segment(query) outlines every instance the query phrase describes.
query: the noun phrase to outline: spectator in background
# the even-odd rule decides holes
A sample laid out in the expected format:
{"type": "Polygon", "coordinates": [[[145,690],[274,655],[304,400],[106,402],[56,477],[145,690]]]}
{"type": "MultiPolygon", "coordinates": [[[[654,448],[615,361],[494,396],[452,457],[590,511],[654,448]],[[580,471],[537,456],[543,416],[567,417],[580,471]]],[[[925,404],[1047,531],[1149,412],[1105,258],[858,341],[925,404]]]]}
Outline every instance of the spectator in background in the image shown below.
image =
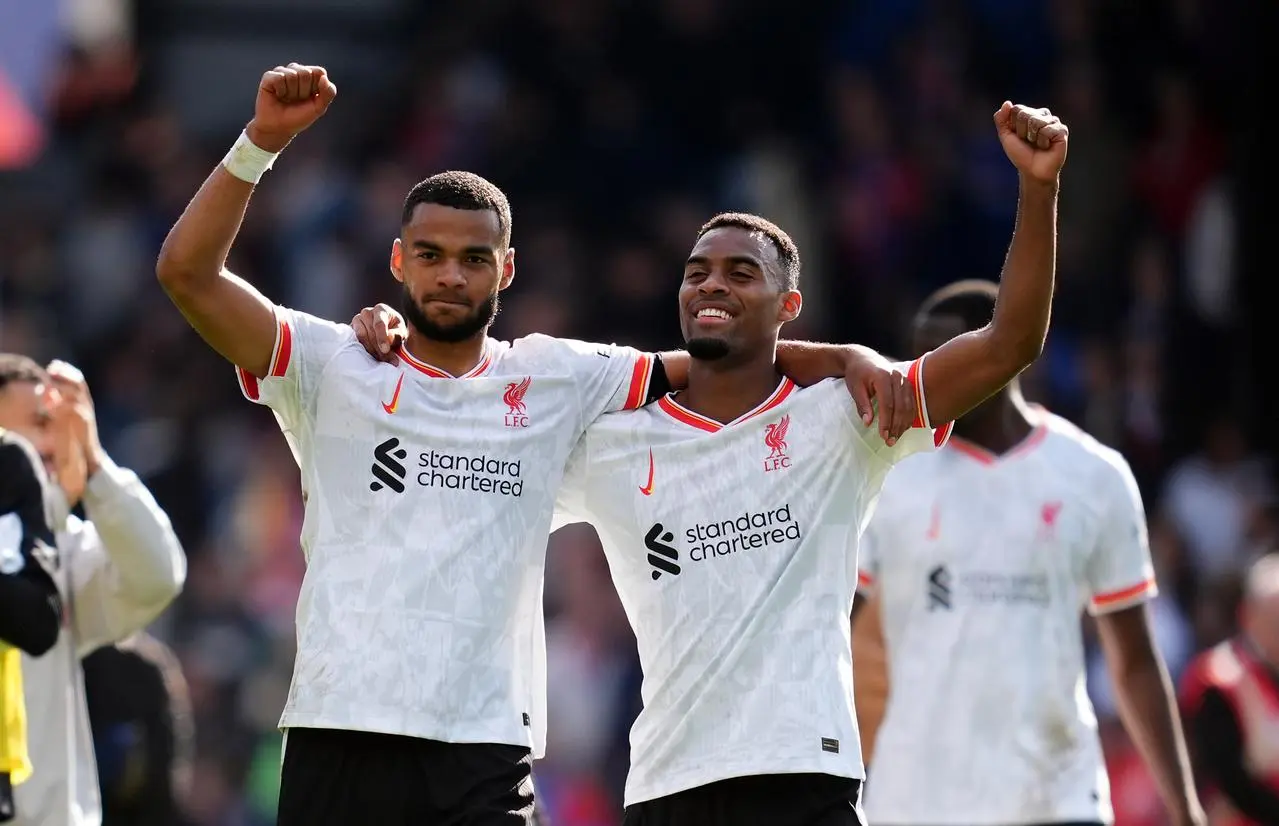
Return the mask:
{"type": "Polygon", "coordinates": [[[99,445],[92,398],[78,369],[57,361],[46,370],[24,355],[0,354],[0,425],[29,439],[55,482],[52,526],[56,537],[49,565],[67,611],[55,648],[39,659],[27,658],[22,662],[29,726],[41,735],[31,741],[32,763],[40,769],[16,792],[18,826],[97,826],[101,821],[101,809],[80,657],[105,644],[125,638],[154,619],[180,591],[186,572],[185,557],[167,517],[135,474],[116,466],[99,445]],[[81,519],[69,513],[83,499],[89,519],[81,519]]]}
{"type": "Polygon", "coordinates": [[[27,781],[32,771],[27,739],[20,650],[37,657],[45,653],[56,643],[61,610],[57,589],[44,564],[44,551],[54,538],[48,524],[46,483],[37,458],[26,443],[0,429],[0,823],[15,818],[13,785],[27,781]]]}
{"type": "Polygon", "coordinates": [[[189,693],[174,651],[149,634],[142,631],[113,646],[105,646],[83,659],[86,695],[98,763],[104,826],[176,826],[182,822],[179,813],[189,785],[193,746],[193,736],[189,693]]]}
{"type": "Polygon", "coordinates": [[[1179,463],[1172,471],[1164,491],[1165,513],[1185,540],[1189,564],[1197,574],[1215,577],[1240,568],[1250,561],[1242,556],[1247,546],[1246,539],[1258,508],[1271,502],[1273,497],[1269,468],[1264,460],[1252,454],[1241,426],[1228,412],[1217,417],[1208,426],[1203,450],[1179,463]]]}
{"type": "MultiPolygon", "coordinates": [[[[505,339],[531,332],[621,341],[655,352],[679,340],[675,316],[645,278],[687,253],[687,228],[751,192],[723,186],[740,159],[760,155],[762,138],[785,141],[802,158],[805,193],[815,199],[830,304],[805,310],[814,337],[896,349],[896,332],[919,300],[961,262],[988,272],[1002,261],[1003,248],[972,255],[978,196],[992,159],[961,150],[971,102],[1014,84],[1047,102],[1080,133],[1063,180],[1053,331],[1040,367],[1025,377],[1027,394],[1125,453],[1154,512],[1168,513],[1161,499],[1169,466],[1201,449],[1205,363],[1229,411],[1264,410],[1279,371],[1266,370],[1264,330],[1251,329],[1250,256],[1261,238],[1246,153],[1262,151],[1254,112],[1263,51],[1246,46],[1274,4],[1038,2],[1019,8],[912,0],[791,4],[702,0],[418,4],[397,0],[309,4],[306,19],[287,25],[288,0],[230,4],[193,0],[130,0],[125,23],[136,25],[138,84],[122,106],[129,66],[81,35],[53,82],[33,84],[41,100],[53,88],[47,149],[33,168],[0,174],[0,350],[67,357],[89,374],[104,446],[148,482],[199,570],[156,632],[176,648],[189,680],[199,736],[193,816],[202,826],[273,823],[279,767],[279,717],[294,657],[293,611],[304,568],[297,541],[302,515],[295,464],[271,419],[245,406],[221,359],[195,337],[148,275],[161,239],[224,149],[221,136],[242,125],[242,100],[200,80],[238,71],[261,49],[322,48],[351,69],[340,114],[272,176],[248,216],[231,268],[312,314],[386,301],[384,228],[399,219],[404,194],[428,169],[471,168],[502,185],[519,208],[521,270],[495,327],[505,339]],[[1172,320],[1165,340],[1130,341],[1136,251],[1152,235],[1163,245],[1172,320]],[[690,84],[711,54],[736,54],[732,83],[690,84]],[[1088,386],[1056,379],[1082,345],[1088,386]],[[1216,361],[1204,331],[1254,354],[1216,361]],[[1163,78],[1189,78],[1192,102],[1161,94],[1163,78]],[[1011,44],[1000,34],[1044,13],[1030,38],[1011,44]],[[1213,133],[1224,142],[1223,168],[1196,147],[1213,133]],[[1229,241],[1235,242],[1233,299],[1223,294],[1229,241]],[[854,299],[871,278],[881,301],[871,308],[854,299]],[[1020,66],[1008,53],[1028,46],[1038,64],[1020,66]]],[[[1158,601],[1192,619],[1198,648],[1234,634],[1238,562],[1211,578],[1196,570],[1188,550],[1158,601]]],[[[34,60],[69,9],[41,0],[0,0],[3,11],[0,64],[34,60]],[[33,14],[49,20],[44,34],[22,24],[33,14]]],[[[1130,771],[1111,774],[1117,826],[1158,825],[1163,811],[1135,753],[1130,771]],[[1155,813],[1149,822],[1127,818],[1137,808],[1155,813]]],[[[634,675],[611,738],[622,767],[639,697],[634,675]]],[[[547,776],[538,787],[557,823],[568,824],[581,808],[547,776]]],[[[558,704],[589,707],[594,683],[563,682],[558,704]]],[[[571,606],[562,609],[548,580],[547,622],[575,624],[571,606]]],[[[98,18],[122,0],[79,0],[70,11],[98,18]]],[[[1108,753],[1126,748],[1122,725],[1102,719],[1108,753]]],[[[570,539],[556,536],[547,559],[571,558],[570,539]]],[[[1250,539],[1229,557],[1248,560],[1263,539],[1250,539]]],[[[560,634],[566,657],[580,639],[560,634]]],[[[1156,618],[1156,640],[1175,669],[1156,618]]],[[[1254,442],[1267,418],[1249,420],[1254,442]]]]}
{"type": "Polygon", "coordinates": [[[1261,826],[1279,823],[1279,553],[1271,553],[1254,564],[1246,581],[1241,612],[1241,633],[1202,654],[1190,667],[1183,682],[1183,703],[1200,783],[1206,787],[1204,800],[1212,826],[1261,826]]]}

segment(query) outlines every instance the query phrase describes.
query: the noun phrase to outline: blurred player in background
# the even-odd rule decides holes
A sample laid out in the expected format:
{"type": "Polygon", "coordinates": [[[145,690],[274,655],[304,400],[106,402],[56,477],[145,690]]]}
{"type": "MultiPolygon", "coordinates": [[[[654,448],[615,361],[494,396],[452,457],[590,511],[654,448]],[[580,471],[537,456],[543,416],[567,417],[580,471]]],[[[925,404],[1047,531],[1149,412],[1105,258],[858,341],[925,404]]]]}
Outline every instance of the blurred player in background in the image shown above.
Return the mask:
{"type": "MultiPolygon", "coordinates": [[[[546,539],[564,463],[584,428],[603,412],[639,406],[669,388],[668,374],[687,372],[686,354],[655,356],[624,347],[531,336],[509,343],[488,338],[500,294],[515,275],[510,206],[501,190],[474,174],[451,172],[428,178],[408,193],[389,268],[403,287],[407,334],[396,364],[376,364],[357,342],[352,329],[274,304],[224,267],[255,185],[291,139],[322,116],[338,92],[323,68],[291,64],[267,72],[259,83],[253,118],[224,160],[206,180],[166,239],[156,267],[159,281],[198,333],[236,367],[244,394],[273,410],[300,466],[306,513],[301,542],[308,563],[297,610],[298,653],[281,727],[286,730],[278,824],[524,824],[532,818],[531,760],[543,750],[545,693],[542,585],[546,539]]],[[[891,405],[893,371],[843,348],[794,346],[798,363],[822,367],[811,380],[849,370],[882,383],[881,404],[891,405]]]]}
{"type": "MultiPolygon", "coordinates": [[[[862,546],[862,588],[877,595],[890,674],[888,706],[878,732],[866,797],[870,822],[890,826],[1045,824],[1096,824],[1113,822],[1109,791],[1093,710],[1084,689],[1084,652],[1080,618],[1083,608],[1095,617],[1125,726],[1151,769],[1169,813],[1177,825],[1203,823],[1166,668],[1152,640],[1146,604],[1156,593],[1141,496],[1126,460],[1069,423],[1024,401],[1016,381],[957,422],[949,449],[904,463],[889,477],[862,546]]],[[[929,297],[917,315],[913,333],[916,352],[928,352],[945,340],[983,329],[997,309],[997,287],[987,281],[956,282],[929,297]]]]}
{"type": "Polygon", "coordinates": [[[182,803],[189,789],[194,753],[194,726],[189,692],[176,655],[167,645],[143,631],[116,644],[98,649],[83,660],[88,707],[98,763],[104,826],[179,826],[182,803]]]}
{"type": "Polygon", "coordinates": [[[80,658],[101,646],[121,640],[150,623],[179,594],[186,575],[186,557],[166,515],[134,473],[117,466],[100,446],[92,398],[79,369],[57,361],[46,370],[24,355],[0,354],[0,425],[22,435],[34,445],[49,472],[56,541],[50,551],[50,566],[65,608],[64,622],[56,647],[45,656],[22,662],[29,727],[39,734],[29,740],[35,775],[17,791],[17,824],[24,826],[95,826],[101,822],[101,806],[80,658]],[[83,503],[87,519],[71,515],[69,510],[83,503]]]}
{"type": "Polygon", "coordinates": [[[0,822],[10,822],[16,817],[13,787],[26,781],[33,772],[28,742],[29,730],[23,692],[22,653],[35,657],[45,655],[57,642],[62,610],[59,592],[47,567],[52,557],[49,550],[55,538],[49,525],[48,494],[44,472],[38,457],[26,441],[0,428],[0,822]]]}
{"type": "Polygon", "coordinates": [[[1182,677],[1182,700],[1198,778],[1205,791],[1205,802],[1211,826],[1256,826],[1279,823],[1279,554],[1273,553],[1258,560],[1248,572],[1240,614],[1241,634],[1198,656],[1182,677]]]}
{"type": "Polygon", "coordinates": [[[776,370],[775,350],[779,329],[800,313],[799,253],[786,233],[757,216],[721,215],[704,225],[686,265],[679,300],[681,326],[692,361],[687,388],[641,410],[602,417],[588,429],[571,460],[559,502],[566,521],[585,520],[596,527],[623,605],[635,632],[644,673],[644,706],[632,730],[625,822],[629,826],[830,826],[862,822],[859,800],[863,769],[853,697],[848,613],[856,593],[858,541],[889,469],[909,455],[945,444],[951,421],[994,393],[1038,357],[1048,326],[1054,284],[1058,177],[1067,153],[1067,128],[1047,111],[1004,103],[994,117],[998,136],[1021,181],[1016,225],[1004,270],[997,309],[988,324],[939,339],[907,369],[918,403],[916,428],[889,447],[856,413],[837,381],[799,390],[776,370]]]}

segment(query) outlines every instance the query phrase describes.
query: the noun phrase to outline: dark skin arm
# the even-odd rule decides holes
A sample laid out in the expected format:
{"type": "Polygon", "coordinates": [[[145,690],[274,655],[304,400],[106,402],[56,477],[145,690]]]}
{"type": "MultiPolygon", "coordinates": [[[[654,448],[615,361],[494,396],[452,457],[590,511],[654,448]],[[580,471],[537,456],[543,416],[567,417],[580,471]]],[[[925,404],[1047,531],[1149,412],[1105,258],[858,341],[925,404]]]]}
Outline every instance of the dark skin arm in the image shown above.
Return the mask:
{"type": "Polygon", "coordinates": [[[850,621],[855,623],[858,615],[867,604],[868,600],[860,591],[855,595],[852,610],[850,616],[850,621]]]}
{"type": "Polygon", "coordinates": [[[884,719],[890,690],[885,644],[880,613],[863,595],[859,594],[855,598],[852,613],[852,657],[854,677],[854,703],[858,721],[864,763],[868,766],[872,765],[878,731],[884,719]]]}
{"type": "MultiPolygon", "coordinates": [[[[863,422],[868,426],[874,419],[877,406],[880,417],[880,433],[889,445],[912,425],[917,412],[913,390],[899,369],[877,351],[858,345],[837,345],[786,340],[778,342],[776,366],[799,386],[809,386],[829,378],[843,377],[863,422]]],[[[407,336],[407,328],[401,315],[385,303],[363,309],[351,322],[359,341],[374,358],[393,363],[398,359],[394,353],[407,336]]],[[[683,350],[660,353],[669,388],[680,390],[687,386],[689,357],[683,350]]]]}
{"type": "MultiPolygon", "coordinates": [[[[863,423],[869,426],[877,412],[871,399],[878,400],[881,436],[890,445],[912,425],[916,414],[914,394],[901,371],[877,351],[860,345],[839,345],[782,339],[777,346],[777,368],[802,388],[830,378],[844,378],[863,423]]],[[[689,359],[687,352],[677,351],[663,356],[668,380],[674,389],[682,389],[687,386],[689,359]]]]}
{"type": "MultiPolygon", "coordinates": [[[[209,175],[165,239],[155,269],[160,284],[196,332],[223,357],[259,378],[267,374],[278,330],[272,305],[259,291],[224,267],[247,209],[255,185],[235,177],[221,163],[209,175]]],[[[308,67],[291,64],[265,73],[258,87],[254,118],[245,129],[254,145],[271,152],[281,151],[293,137],[321,116],[337,94],[322,67],[308,67]]]]}
{"type": "Polygon", "coordinates": [[[994,316],[989,325],[950,340],[927,357],[924,369],[924,385],[929,421],[936,424],[955,420],[1004,387],[1039,356],[1047,334],[1055,276],[1057,205],[1060,171],[1066,159],[1068,128],[1045,109],[1034,109],[1005,102],[994,118],[1001,145],[1020,175],[1015,229],[1002,271],[994,316]]]}
{"type": "Polygon", "coordinates": [[[1174,824],[1201,824],[1206,821],[1195,788],[1179,714],[1170,680],[1163,659],[1156,649],[1150,627],[1147,606],[1143,604],[1097,617],[1097,626],[1108,668],[1114,686],[1121,719],[1154,778],[1162,799],[1174,824]]]}

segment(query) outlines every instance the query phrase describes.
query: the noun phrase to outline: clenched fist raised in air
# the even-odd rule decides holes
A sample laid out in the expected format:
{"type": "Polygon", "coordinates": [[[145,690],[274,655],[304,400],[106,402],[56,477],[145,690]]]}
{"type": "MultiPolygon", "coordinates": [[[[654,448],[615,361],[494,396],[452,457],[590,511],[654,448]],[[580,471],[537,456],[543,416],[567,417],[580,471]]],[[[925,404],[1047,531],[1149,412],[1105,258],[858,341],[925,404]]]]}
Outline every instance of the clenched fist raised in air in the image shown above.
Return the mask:
{"type": "Polygon", "coordinates": [[[261,149],[274,153],[281,152],[295,136],[310,126],[324,114],[337,95],[337,87],[329,78],[324,67],[291,63],[286,66],[278,66],[264,73],[258,87],[253,120],[246,127],[245,131],[250,140],[261,149]]]}
{"type": "Polygon", "coordinates": [[[1003,149],[1022,177],[1039,183],[1056,185],[1066,158],[1069,132],[1065,124],[1046,108],[1034,108],[1005,101],[993,117],[1003,149]]]}

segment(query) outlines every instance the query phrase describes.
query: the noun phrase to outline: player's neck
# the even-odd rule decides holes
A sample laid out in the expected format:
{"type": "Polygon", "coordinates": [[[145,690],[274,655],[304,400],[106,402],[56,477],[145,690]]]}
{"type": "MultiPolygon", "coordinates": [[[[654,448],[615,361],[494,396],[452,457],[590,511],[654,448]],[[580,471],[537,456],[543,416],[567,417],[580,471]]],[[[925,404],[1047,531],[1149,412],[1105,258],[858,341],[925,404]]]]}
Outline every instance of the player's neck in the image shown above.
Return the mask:
{"type": "Polygon", "coordinates": [[[1016,386],[1010,386],[956,422],[955,435],[984,449],[997,456],[1006,453],[1021,444],[1033,431],[1035,424],[1032,412],[1016,386]]]}
{"type": "Polygon", "coordinates": [[[482,331],[470,338],[456,342],[445,342],[428,338],[410,326],[408,337],[403,347],[414,358],[453,376],[462,376],[475,368],[483,356],[487,340],[487,333],[482,331]]]}
{"type": "Polygon", "coordinates": [[[776,368],[773,353],[769,352],[764,357],[748,362],[709,361],[694,359],[690,361],[687,389],[680,392],[678,398],[681,405],[690,410],[720,423],[731,422],[765,402],[776,389],[781,378],[776,368]]]}

